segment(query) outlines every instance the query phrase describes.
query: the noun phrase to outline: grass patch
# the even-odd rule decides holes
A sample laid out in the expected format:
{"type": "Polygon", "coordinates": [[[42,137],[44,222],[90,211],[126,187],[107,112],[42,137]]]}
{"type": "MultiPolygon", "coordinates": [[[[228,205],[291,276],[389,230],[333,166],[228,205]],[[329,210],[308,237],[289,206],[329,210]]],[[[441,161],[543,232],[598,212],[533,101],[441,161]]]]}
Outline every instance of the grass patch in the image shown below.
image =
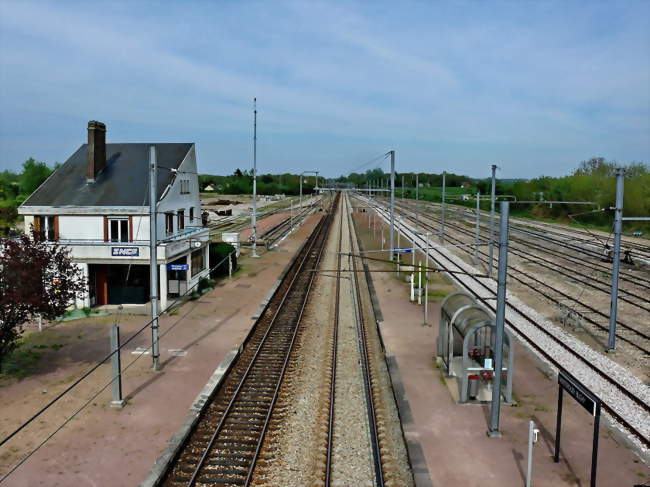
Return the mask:
{"type": "Polygon", "coordinates": [[[427,293],[427,297],[436,301],[444,299],[450,292],[450,291],[442,289],[434,289],[436,290],[431,290],[427,293]]]}
{"type": "Polygon", "coordinates": [[[42,356],[42,352],[38,351],[48,347],[45,345],[34,345],[31,341],[29,337],[18,339],[18,345],[16,349],[2,360],[2,364],[0,377],[11,378],[21,380],[30,375],[35,370],[39,363],[42,356]]]}

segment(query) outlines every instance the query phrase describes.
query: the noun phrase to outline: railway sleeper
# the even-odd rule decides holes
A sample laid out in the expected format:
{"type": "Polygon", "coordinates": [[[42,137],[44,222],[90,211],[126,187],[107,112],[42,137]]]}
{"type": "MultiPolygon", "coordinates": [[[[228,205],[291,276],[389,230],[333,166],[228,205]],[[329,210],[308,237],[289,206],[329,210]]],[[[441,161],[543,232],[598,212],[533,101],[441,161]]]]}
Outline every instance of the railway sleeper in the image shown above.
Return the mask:
{"type": "Polygon", "coordinates": [[[209,475],[202,475],[200,479],[200,483],[207,483],[216,485],[221,484],[225,486],[234,486],[245,485],[245,478],[228,478],[224,476],[211,474],[209,475]]]}

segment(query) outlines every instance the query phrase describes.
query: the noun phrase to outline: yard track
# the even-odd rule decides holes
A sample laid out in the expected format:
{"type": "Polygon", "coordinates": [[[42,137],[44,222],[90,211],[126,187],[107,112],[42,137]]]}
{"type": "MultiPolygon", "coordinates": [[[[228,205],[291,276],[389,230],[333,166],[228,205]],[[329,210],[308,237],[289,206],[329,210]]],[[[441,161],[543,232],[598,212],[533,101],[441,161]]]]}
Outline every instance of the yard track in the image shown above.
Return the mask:
{"type": "MultiPolygon", "coordinates": [[[[621,382],[609,371],[605,371],[595,364],[591,360],[560,339],[535,318],[508,303],[506,309],[510,316],[525,323],[551,343],[554,349],[561,350],[562,354],[568,354],[570,361],[579,364],[593,376],[592,383],[599,384],[600,392],[596,392],[603,402],[603,409],[645,448],[650,448],[650,437],[647,433],[647,418],[650,414],[650,406],[647,400],[635,393],[643,391],[632,391],[621,382]],[[602,391],[606,391],[608,397],[606,397],[602,391]]],[[[495,312],[494,289],[486,284],[483,280],[470,272],[461,276],[450,275],[453,281],[473,296],[490,311],[495,312]]],[[[576,376],[575,370],[567,369],[567,359],[560,359],[558,353],[541,344],[531,336],[531,332],[526,330],[512,319],[506,317],[506,323],[530,348],[559,370],[567,370],[576,376]]],[[[440,251],[430,248],[429,259],[442,270],[465,273],[466,269],[440,251]]],[[[415,233],[404,223],[396,221],[395,226],[397,231],[402,233],[407,239],[415,241],[422,249],[425,245],[425,237],[415,233]]],[[[388,211],[384,206],[362,198],[363,204],[373,206],[385,221],[388,221],[388,211]]]]}
{"type": "MultiPolygon", "coordinates": [[[[566,301],[571,302],[584,321],[589,323],[603,332],[608,333],[608,325],[609,315],[581,301],[580,296],[576,297],[564,292],[537,278],[529,272],[522,270],[511,264],[509,268],[509,276],[524,286],[541,295],[546,299],[556,304],[566,301]],[[587,314],[600,317],[604,324],[597,321],[587,314]]],[[[579,273],[570,273],[557,263],[534,254],[529,251],[511,245],[508,249],[511,253],[565,277],[582,285],[603,293],[608,299],[610,290],[607,284],[592,277],[583,278],[579,273]]],[[[650,355],[650,335],[646,332],[617,319],[617,337],[646,355],[650,355]]],[[[627,303],[638,308],[641,313],[650,313],[650,301],[646,296],[621,288],[619,292],[619,300],[627,303]]],[[[461,225],[446,220],[444,225],[473,239],[474,233],[461,225]]],[[[441,219],[427,214],[426,218],[420,217],[419,222],[422,227],[433,232],[439,229],[426,222],[428,220],[439,223],[441,219]]],[[[398,204],[396,212],[415,223],[411,208],[398,204]]],[[[445,238],[453,244],[467,244],[459,239],[446,233],[445,238]]],[[[487,265],[489,255],[484,251],[479,251],[480,261],[487,265]]],[[[459,246],[456,248],[472,256],[474,251],[467,247],[459,246]]],[[[517,239],[510,239],[521,244],[517,239]]],[[[495,255],[495,266],[498,261],[495,255]]]]}
{"type": "MultiPolygon", "coordinates": [[[[603,249],[606,239],[571,228],[571,234],[590,235],[591,239],[582,238],[551,230],[547,230],[543,234],[537,229],[531,228],[532,224],[517,218],[511,217],[510,237],[511,241],[534,247],[550,255],[557,256],[586,267],[592,270],[611,275],[611,265],[603,265],[603,249]],[[558,249],[546,247],[542,243],[550,244],[578,254],[574,255],[562,251],[558,253],[558,249]],[[512,234],[518,234],[532,238],[534,241],[523,239],[512,234]]],[[[627,248],[634,250],[632,257],[636,255],[645,259],[650,258],[650,243],[646,244],[624,240],[622,244],[622,251],[627,248]]],[[[650,279],[641,277],[621,269],[620,274],[621,281],[626,281],[650,291],[650,279]]],[[[447,207],[446,213],[458,216],[463,220],[467,219],[473,226],[475,215],[475,210],[463,207],[447,207]]],[[[428,203],[420,207],[431,209],[435,214],[440,212],[441,205],[428,203]]],[[[396,205],[402,205],[412,211],[414,205],[412,200],[396,201],[396,205]]],[[[485,221],[486,213],[481,210],[481,226],[485,231],[488,227],[485,221]]],[[[559,226],[541,221],[533,224],[547,227],[556,228],[559,226]]],[[[495,227],[495,235],[499,229],[495,227]]]]}

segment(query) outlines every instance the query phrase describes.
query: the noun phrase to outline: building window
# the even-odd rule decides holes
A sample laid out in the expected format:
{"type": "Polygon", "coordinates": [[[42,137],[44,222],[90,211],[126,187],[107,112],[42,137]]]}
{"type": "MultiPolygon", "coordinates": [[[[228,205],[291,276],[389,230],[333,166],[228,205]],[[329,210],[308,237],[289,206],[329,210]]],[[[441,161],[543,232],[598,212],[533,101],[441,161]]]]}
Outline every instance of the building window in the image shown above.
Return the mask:
{"type": "Polygon", "coordinates": [[[179,231],[184,229],[185,228],[184,215],[184,210],[178,210],[177,216],[178,220],[178,229],[179,231]]]}
{"type": "Polygon", "coordinates": [[[192,206],[189,210],[189,219],[190,223],[193,223],[194,217],[194,209],[192,206]]]}
{"type": "Polygon", "coordinates": [[[189,194],[190,192],[190,181],[188,180],[181,180],[180,183],[180,193],[183,194],[189,194]]]}
{"type": "Polygon", "coordinates": [[[49,241],[53,241],[57,240],[56,229],[56,216],[34,216],[34,231],[37,237],[43,240],[49,241]]]}
{"type": "Polygon", "coordinates": [[[129,242],[129,220],[127,219],[109,218],[108,223],[109,241],[114,242],[129,242]]]}
{"type": "Polygon", "coordinates": [[[174,214],[172,213],[165,213],[166,231],[167,234],[171,234],[174,233],[174,214]]]}
{"type": "Polygon", "coordinates": [[[191,267],[192,277],[196,276],[200,272],[204,269],[204,253],[203,249],[199,249],[191,253],[191,267]]]}

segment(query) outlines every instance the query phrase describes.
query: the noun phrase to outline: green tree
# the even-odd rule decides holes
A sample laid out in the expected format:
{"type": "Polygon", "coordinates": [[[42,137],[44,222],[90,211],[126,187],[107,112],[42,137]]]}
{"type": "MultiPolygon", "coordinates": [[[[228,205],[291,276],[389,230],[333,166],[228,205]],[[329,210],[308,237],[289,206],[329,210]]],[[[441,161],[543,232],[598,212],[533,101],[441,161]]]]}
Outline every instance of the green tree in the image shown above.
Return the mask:
{"type": "Polygon", "coordinates": [[[19,183],[20,193],[24,195],[29,195],[35,191],[50,175],[52,171],[45,163],[36,161],[31,157],[22,164],[23,171],[20,176],[19,183]]]}

